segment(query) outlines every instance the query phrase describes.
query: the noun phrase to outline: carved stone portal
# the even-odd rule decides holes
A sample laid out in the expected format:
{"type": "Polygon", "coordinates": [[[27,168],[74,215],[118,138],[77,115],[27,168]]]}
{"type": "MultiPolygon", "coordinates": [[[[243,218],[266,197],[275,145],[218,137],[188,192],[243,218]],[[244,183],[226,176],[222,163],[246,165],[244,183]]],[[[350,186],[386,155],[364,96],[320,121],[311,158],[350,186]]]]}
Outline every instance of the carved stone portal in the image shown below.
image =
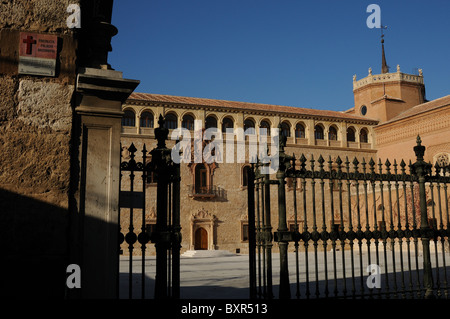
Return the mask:
{"type": "Polygon", "coordinates": [[[189,250],[216,250],[216,228],[217,220],[216,216],[211,214],[206,210],[202,209],[197,212],[192,214],[190,219],[191,221],[190,244],[189,250]]]}

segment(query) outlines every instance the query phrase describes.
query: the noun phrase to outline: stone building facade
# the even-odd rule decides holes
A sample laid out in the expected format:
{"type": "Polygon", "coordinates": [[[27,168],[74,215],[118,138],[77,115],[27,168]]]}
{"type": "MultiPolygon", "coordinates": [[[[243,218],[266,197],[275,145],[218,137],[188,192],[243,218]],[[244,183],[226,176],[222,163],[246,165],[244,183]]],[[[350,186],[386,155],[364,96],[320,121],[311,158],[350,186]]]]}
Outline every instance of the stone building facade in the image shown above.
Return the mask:
{"type": "MultiPolygon", "coordinates": [[[[427,149],[425,161],[448,163],[450,152],[448,143],[450,128],[449,96],[431,101],[426,101],[423,71],[419,70],[418,74],[405,74],[398,65],[396,71],[391,73],[372,74],[371,68],[367,77],[358,80],[353,77],[354,107],[344,112],[325,111],[293,107],[141,93],[133,93],[124,105],[125,116],[122,122],[122,140],[123,156],[127,156],[127,147],[133,142],[140,151],[145,142],[147,149],[155,147],[154,130],[158,118],[161,114],[170,120],[169,128],[186,128],[192,131],[196,120],[200,121],[203,128],[217,127],[219,133],[215,138],[223,142],[225,155],[227,144],[226,128],[242,128],[233,138],[235,147],[243,143],[248,155],[252,134],[244,134],[244,130],[250,128],[258,140],[262,135],[261,128],[275,128],[281,125],[282,134],[287,136],[286,154],[295,155],[297,161],[303,153],[307,157],[309,166],[311,158],[317,160],[321,154],[325,160],[325,169],[336,169],[335,159],[339,156],[344,161],[349,158],[350,166],[354,158],[367,164],[372,158],[378,164],[388,160],[399,165],[402,159],[408,164],[416,160],[413,150],[418,133],[427,149]]],[[[247,252],[247,214],[246,169],[250,164],[247,156],[246,162],[218,163],[213,166],[205,163],[181,165],[181,201],[182,251],[201,249],[247,252]],[[206,180],[204,187],[211,191],[210,197],[198,193],[198,184],[202,183],[198,167],[204,169],[206,180]]],[[[331,226],[332,213],[335,225],[348,225],[349,217],[356,226],[356,220],[366,223],[364,213],[357,217],[353,212],[350,217],[347,212],[364,211],[366,204],[370,218],[367,223],[373,224],[375,215],[379,222],[387,212],[387,204],[374,206],[373,199],[380,203],[380,191],[377,187],[374,193],[369,186],[367,204],[361,191],[358,197],[354,191],[346,193],[344,184],[344,199],[340,205],[346,213],[341,221],[335,196],[332,205],[329,193],[331,185],[325,184],[324,208],[321,201],[320,188],[315,189],[319,230],[323,225],[323,219],[328,230],[331,226]],[[322,218],[322,208],[326,216],[322,218]]],[[[301,192],[307,191],[307,219],[312,220],[311,184],[307,184],[304,191],[299,180],[297,184],[297,207],[304,207],[301,192]]],[[[395,227],[406,218],[411,219],[413,215],[407,216],[401,203],[393,202],[391,206],[395,227]]],[[[286,187],[288,224],[293,225],[293,182],[288,180],[286,187]]],[[[272,185],[271,202],[273,228],[277,229],[277,188],[272,185]]],[[[150,213],[146,221],[150,226],[156,222],[155,203],[150,200],[145,210],[150,213]]],[[[121,230],[126,232],[129,226],[127,209],[122,209],[121,230]]],[[[140,212],[134,215],[134,228],[140,228],[142,224],[140,212]]],[[[410,197],[397,199],[410,205],[417,205],[408,192],[410,197]]],[[[155,198],[154,186],[148,185],[148,198],[155,198]]],[[[130,253],[124,243],[121,248],[124,254],[130,253]]],[[[168,142],[169,148],[176,144],[173,140],[168,142]]],[[[301,230],[303,221],[301,216],[298,221],[301,230]]],[[[123,190],[128,186],[126,181],[122,185],[123,190]]],[[[139,254],[141,250],[135,249],[133,254],[139,254]]],[[[154,251],[151,244],[147,251],[154,251]]]]}
{"type": "MultiPolygon", "coordinates": [[[[231,161],[225,158],[222,163],[181,163],[181,203],[182,251],[199,249],[220,250],[245,253],[248,249],[247,192],[246,168],[250,166],[249,148],[252,144],[252,135],[257,141],[264,133],[261,128],[277,128],[281,123],[281,129],[287,137],[286,153],[295,155],[298,160],[303,153],[308,159],[322,157],[335,161],[338,156],[352,160],[356,157],[361,163],[364,158],[367,162],[372,158],[376,161],[376,151],[373,145],[374,139],[374,127],[378,121],[344,113],[271,105],[138,93],[133,93],[124,105],[125,116],[122,123],[122,156],[127,159],[127,149],[133,142],[138,150],[137,155],[138,161],[144,142],[148,151],[155,147],[154,130],[158,118],[161,114],[170,120],[169,127],[173,129],[180,127],[190,129],[194,138],[194,120],[200,120],[203,128],[216,127],[218,131],[215,141],[223,142],[223,154],[227,154],[227,149],[231,144],[225,143],[229,137],[226,128],[234,128],[237,133],[233,138],[232,146],[235,150],[235,158],[231,161]],[[238,162],[237,151],[239,145],[245,145],[246,155],[244,161],[238,162]]],[[[146,209],[147,213],[146,222],[150,228],[156,222],[155,183],[147,186],[146,209]]],[[[121,227],[125,234],[129,226],[128,210],[124,207],[121,211],[121,227]]],[[[272,207],[274,226],[276,230],[277,210],[276,188],[272,192],[272,207]]],[[[142,229],[142,212],[134,210],[133,228],[142,229]]],[[[288,201],[288,216],[293,224],[292,202],[288,201]]],[[[122,190],[128,190],[127,176],[122,176],[122,190]]],[[[125,242],[121,247],[124,254],[130,253],[125,242]]],[[[289,196],[293,185],[289,182],[286,186],[289,196]]],[[[153,245],[148,245],[147,251],[154,252],[153,245]]],[[[176,141],[170,140],[167,147],[172,147],[176,141]]],[[[138,176],[134,187],[140,188],[138,176]]],[[[132,253],[139,254],[140,249],[134,249],[132,253]]]]}
{"type": "MultiPolygon", "coordinates": [[[[155,147],[154,130],[159,115],[165,115],[170,129],[186,127],[189,131],[198,119],[205,127],[218,127],[218,140],[226,138],[221,132],[228,128],[241,128],[243,132],[232,138],[233,149],[243,145],[248,155],[253,137],[261,137],[261,128],[276,128],[280,123],[284,135],[288,135],[286,152],[299,158],[303,153],[309,160],[321,156],[333,162],[337,157],[353,159],[404,158],[414,160],[411,150],[417,134],[421,134],[427,148],[426,161],[449,162],[449,96],[426,102],[424,91],[423,74],[414,75],[397,72],[372,75],[354,82],[355,107],[345,112],[323,111],[293,107],[138,93],[129,96],[139,82],[123,79],[121,72],[113,70],[108,63],[108,52],[112,50],[110,40],[118,31],[111,23],[112,0],[37,0],[21,1],[7,0],[0,3],[0,188],[0,239],[3,249],[0,280],[1,297],[61,298],[66,297],[115,297],[118,272],[117,243],[120,143],[122,143],[122,158],[127,158],[127,147],[133,142],[140,151],[145,143],[148,151],[155,147]],[[35,75],[19,72],[21,40],[33,41],[32,34],[57,37],[57,51],[54,75],[35,75]],[[69,291],[65,285],[67,264],[80,264],[83,270],[81,290],[69,291]],[[81,6],[83,28],[79,30],[68,28],[67,21],[69,3],[81,6]],[[245,136],[244,129],[249,130],[249,137],[245,136]]],[[[245,158],[243,162],[221,163],[184,163],[181,168],[182,251],[201,249],[246,252],[248,245],[246,175],[249,159],[245,158]]],[[[145,223],[150,229],[155,222],[155,183],[149,183],[146,190],[148,197],[145,223]]],[[[126,207],[119,210],[122,232],[130,226],[126,207]]],[[[326,227],[330,227],[330,214],[336,214],[327,201],[323,210],[326,227]]],[[[142,213],[137,212],[133,220],[134,228],[142,227],[142,213]]],[[[276,229],[276,200],[272,200],[273,225],[276,229]]],[[[293,181],[287,181],[287,197],[293,196],[293,181]]],[[[292,224],[292,205],[288,202],[288,222],[292,224]]],[[[126,191],[128,184],[124,175],[121,189],[126,191]]],[[[309,212],[313,201],[308,197],[306,204],[309,212]]],[[[347,221],[334,218],[336,224],[347,221]]],[[[168,140],[168,148],[176,143],[168,140]]],[[[126,244],[120,248],[127,254],[126,244]]]]}

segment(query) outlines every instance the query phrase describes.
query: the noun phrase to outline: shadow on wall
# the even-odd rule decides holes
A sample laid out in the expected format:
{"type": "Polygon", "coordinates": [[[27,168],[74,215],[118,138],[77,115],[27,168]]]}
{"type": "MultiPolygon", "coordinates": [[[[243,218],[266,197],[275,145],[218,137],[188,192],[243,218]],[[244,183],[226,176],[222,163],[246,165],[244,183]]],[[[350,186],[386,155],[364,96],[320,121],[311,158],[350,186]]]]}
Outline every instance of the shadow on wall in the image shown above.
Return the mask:
{"type": "Polygon", "coordinates": [[[0,241],[2,245],[2,261],[0,267],[0,296],[8,298],[64,298],[65,282],[68,252],[67,238],[68,222],[68,210],[28,197],[8,191],[0,189],[0,224],[2,228],[0,232],[0,241]]]}
{"type": "MultiPolygon", "coordinates": [[[[2,245],[2,256],[0,266],[0,298],[15,299],[57,299],[82,297],[87,298],[103,298],[97,294],[96,286],[104,285],[108,278],[105,274],[104,264],[96,264],[97,260],[93,254],[101,255],[97,249],[94,253],[88,246],[99,247],[94,243],[84,241],[82,246],[77,244],[80,240],[75,236],[71,236],[69,225],[78,222],[69,218],[69,210],[9,191],[0,188],[0,241],[2,245]],[[81,289],[66,289],[66,280],[70,273],[66,274],[67,266],[73,263],[79,264],[81,269],[81,289]],[[77,253],[80,247],[86,248],[85,261],[80,260],[77,253]],[[87,273],[86,269],[93,269],[87,273]]],[[[97,219],[85,217],[83,221],[85,231],[94,235],[90,238],[104,243],[105,233],[112,231],[111,227],[117,230],[117,225],[106,223],[97,219]]],[[[110,271],[118,273],[118,269],[110,268],[110,271]]],[[[108,267],[118,267],[118,265],[108,265],[108,267]]]]}

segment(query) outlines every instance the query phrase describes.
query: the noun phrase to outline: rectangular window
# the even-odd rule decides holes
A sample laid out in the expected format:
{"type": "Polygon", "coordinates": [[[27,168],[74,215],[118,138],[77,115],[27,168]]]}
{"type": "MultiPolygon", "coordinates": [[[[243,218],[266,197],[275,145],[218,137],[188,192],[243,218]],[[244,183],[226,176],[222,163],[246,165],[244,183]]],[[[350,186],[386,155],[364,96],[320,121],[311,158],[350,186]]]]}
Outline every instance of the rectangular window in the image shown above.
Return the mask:
{"type": "Polygon", "coordinates": [[[242,223],[241,228],[241,241],[244,242],[248,242],[249,238],[249,227],[248,223],[242,223]]]}

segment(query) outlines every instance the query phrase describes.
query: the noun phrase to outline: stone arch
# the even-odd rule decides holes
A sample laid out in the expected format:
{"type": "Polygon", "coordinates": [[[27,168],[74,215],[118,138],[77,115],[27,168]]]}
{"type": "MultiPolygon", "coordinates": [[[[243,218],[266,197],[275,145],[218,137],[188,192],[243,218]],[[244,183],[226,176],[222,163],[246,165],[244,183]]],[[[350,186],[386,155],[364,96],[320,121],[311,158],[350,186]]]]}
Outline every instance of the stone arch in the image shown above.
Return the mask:
{"type": "Polygon", "coordinates": [[[256,134],[256,120],[252,117],[246,117],[244,120],[244,130],[246,133],[247,134],[256,134]]]}
{"type": "Polygon", "coordinates": [[[141,111],[138,115],[139,120],[140,124],[140,127],[143,127],[154,128],[155,116],[154,112],[150,109],[149,108],[145,108],[141,110],[141,111]]]}
{"type": "Polygon", "coordinates": [[[222,133],[226,133],[226,127],[223,125],[227,125],[227,127],[232,128],[234,129],[235,127],[236,120],[233,116],[229,115],[224,115],[220,120],[220,124],[219,124],[222,131],[222,133]]]}
{"type": "Polygon", "coordinates": [[[298,138],[306,138],[308,133],[307,128],[308,130],[306,123],[303,121],[297,121],[295,124],[295,137],[298,138]]]}
{"type": "Polygon", "coordinates": [[[339,135],[339,127],[337,125],[333,123],[328,128],[328,139],[331,140],[337,141],[340,140],[339,135]]]}
{"type": "Polygon", "coordinates": [[[347,142],[356,142],[356,132],[357,132],[355,127],[353,126],[349,126],[347,129],[346,133],[347,135],[347,142]]]}
{"type": "Polygon", "coordinates": [[[207,129],[211,127],[214,128],[219,129],[219,120],[218,116],[214,113],[210,113],[205,116],[205,121],[204,125],[205,129],[207,129]],[[213,124],[215,124],[215,126],[209,126],[213,124]],[[213,123],[214,122],[216,123],[213,123]]]}
{"type": "Polygon", "coordinates": [[[267,118],[264,118],[260,120],[259,125],[259,133],[260,135],[264,135],[270,136],[271,134],[271,129],[272,125],[271,121],[267,118]],[[264,133],[261,129],[266,129],[265,135],[264,133]]]}
{"type": "Polygon", "coordinates": [[[280,124],[281,124],[281,134],[287,137],[291,137],[291,133],[292,123],[288,120],[282,120],[280,124]]]}
{"type": "Polygon", "coordinates": [[[191,112],[185,112],[181,117],[181,127],[188,129],[192,131],[194,130],[194,122],[196,118],[194,114],[191,112]]]}
{"type": "Polygon", "coordinates": [[[179,115],[174,111],[169,111],[164,114],[165,120],[166,121],[165,124],[166,128],[170,129],[174,129],[178,128],[178,121],[179,115]]]}
{"type": "Polygon", "coordinates": [[[369,143],[369,131],[366,127],[362,127],[359,131],[359,138],[361,143],[369,143]]]}
{"type": "Polygon", "coordinates": [[[320,123],[316,123],[314,127],[314,136],[316,140],[324,140],[325,138],[325,128],[324,124],[320,123]]]}
{"type": "Polygon", "coordinates": [[[124,115],[122,118],[122,126],[131,127],[135,127],[136,125],[136,112],[133,108],[129,107],[128,107],[123,110],[124,114],[124,115]]]}

